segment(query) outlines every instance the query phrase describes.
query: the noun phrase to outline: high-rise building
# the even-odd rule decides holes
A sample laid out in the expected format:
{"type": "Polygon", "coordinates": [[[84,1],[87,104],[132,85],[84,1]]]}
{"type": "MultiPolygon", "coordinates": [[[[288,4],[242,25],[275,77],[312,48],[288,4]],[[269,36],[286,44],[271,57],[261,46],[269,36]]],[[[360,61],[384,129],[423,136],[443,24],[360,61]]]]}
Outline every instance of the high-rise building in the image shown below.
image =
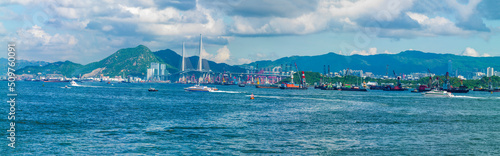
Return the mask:
{"type": "Polygon", "coordinates": [[[487,73],[486,76],[489,77],[493,76],[494,74],[494,69],[492,67],[488,67],[487,69],[487,73]]]}
{"type": "Polygon", "coordinates": [[[151,65],[149,69],[147,69],[147,80],[152,80],[161,81],[166,80],[166,76],[168,75],[168,71],[166,71],[166,64],[162,64],[154,62],[151,62],[151,65]]]}

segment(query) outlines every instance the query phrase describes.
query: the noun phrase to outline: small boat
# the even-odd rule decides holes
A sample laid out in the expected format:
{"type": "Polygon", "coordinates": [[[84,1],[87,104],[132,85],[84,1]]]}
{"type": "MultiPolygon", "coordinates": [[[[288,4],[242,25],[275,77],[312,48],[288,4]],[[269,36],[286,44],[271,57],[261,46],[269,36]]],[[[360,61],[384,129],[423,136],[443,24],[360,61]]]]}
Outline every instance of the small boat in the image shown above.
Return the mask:
{"type": "Polygon", "coordinates": [[[361,86],[361,88],[356,86],[352,87],[348,86],[350,87],[341,87],[337,90],[342,91],[369,91],[365,88],[362,88],[361,86]]]}
{"type": "Polygon", "coordinates": [[[443,90],[438,90],[436,89],[432,90],[421,94],[427,97],[451,97],[455,96],[453,95],[449,92],[443,90]]]}
{"type": "Polygon", "coordinates": [[[150,92],[154,92],[159,91],[157,89],[153,88],[150,87],[148,90],[150,92]]]}
{"type": "Polygon", "coordinates": [[[195,85],[196,86],[192,86],[184,89],[186,90],[184,91],[199,92],[210,92],[217,91],[218,89],[213,87],[209,87],[205,86],[195,85]]]}
{"type": "Polygon", "coordinates": [[[237,85],[240,87],[245,87],[245,84],[241,83],[237,85]]]}
{"type": "Polygon", "coordinates": [[[67,84],[65,87],[61,87],[61,88],[70,89],[72,87],[68,87],[67,84]]]}
{"type": "Polygon", "coordinates": [[[75,81],[71,81],[70,84],[72,86],[82,86],[78,84],[75,82],[75,81]]]}
{"type": "Polygon", "coordinates": [[[415,89],[410,92],[417,93],[420,91],[418,89],[415,89]]]}

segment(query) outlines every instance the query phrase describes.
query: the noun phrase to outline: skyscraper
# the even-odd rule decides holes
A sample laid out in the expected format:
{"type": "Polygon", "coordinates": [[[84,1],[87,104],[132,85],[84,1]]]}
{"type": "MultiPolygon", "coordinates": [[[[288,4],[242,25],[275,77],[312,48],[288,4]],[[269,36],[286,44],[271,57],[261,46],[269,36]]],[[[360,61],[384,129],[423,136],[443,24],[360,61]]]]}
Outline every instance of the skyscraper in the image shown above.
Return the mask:
{"type": "Polygon", "coordinates": [[[492,67],[488,67],[487,69],[487,73],[486,76],[489,77],[493,76],[494,74],[494,69],[492,67]]]}

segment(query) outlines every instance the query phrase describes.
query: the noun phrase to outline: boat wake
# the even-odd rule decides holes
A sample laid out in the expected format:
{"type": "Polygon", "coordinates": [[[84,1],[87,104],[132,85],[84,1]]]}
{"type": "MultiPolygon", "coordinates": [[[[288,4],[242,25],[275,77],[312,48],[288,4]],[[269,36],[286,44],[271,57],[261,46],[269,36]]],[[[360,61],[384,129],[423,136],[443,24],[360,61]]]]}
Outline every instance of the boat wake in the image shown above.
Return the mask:
{"type": "Polygon", "coordinates": [[[216,91],[210,91],[213,92],[226,93],[233,93],[234,94],[238,93],[242,93],[244,92],[230,91],[222,91],[218,90],[216,91]]]}
{"type": "Polygon", "coordinates": [[[466,96],[460,96],[456,95],[452,97],[459,98],[464,98],[477,99],[486,99],[484,97],[480,97],[466,96]]]}

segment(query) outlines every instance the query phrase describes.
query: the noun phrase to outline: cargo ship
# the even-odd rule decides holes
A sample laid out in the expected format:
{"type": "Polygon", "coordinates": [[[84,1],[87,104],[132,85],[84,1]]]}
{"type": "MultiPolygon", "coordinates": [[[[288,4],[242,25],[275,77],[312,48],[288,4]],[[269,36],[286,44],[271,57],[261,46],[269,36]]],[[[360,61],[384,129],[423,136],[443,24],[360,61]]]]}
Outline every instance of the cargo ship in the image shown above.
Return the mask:
{"type": "Polygon", "coordinates": [[[394,76],[397,77],[397,86],[388,85],[385,89],[382,90],[387,91],[406,91],[409,89],[405,88],[402,87],[400,77],[399,77],[396,75],[394,70],[393,69],[394,76]]]}
{"type": "Polygon", "coordinates": [[[469,90],[465,85],[464,87],[463,82],[464,81],[460,80],[461,84],[462,85],[457,88],[454,88],[450,83],[449,77],[449,73],[447,71],[446,74],[446,78],[441,89],[441,90],[446,91],[452,93],[468,93],[469,91],[469,90]]]}
{"type": "Polygon", "coordinates": [[[498,88],[494,88],[492,83],[491,76],[489,79],[489,85],[488,85],[489,87],[487,89],[483,88],[474,88],[474,91],[479,91],[494,92],[500,92],[500,88],[496,87],[498,88]]]}
{"type": "MultiPolygon", "coordinates": [[[[291,83],[284,83],[278,88],[282,89],[286,89],[299,90],[304,90],[308,89],[306,82],[305,75],[304,71],[302,71],[302,76],[300,82],[302,82],[298,85],[291,83]]],[[[293,81],[293,74],[292,72],[291,77],[292,83],[293,81]]],[[[295,64],[297,71],[298,71],[297,65],[295,64]]]]}

